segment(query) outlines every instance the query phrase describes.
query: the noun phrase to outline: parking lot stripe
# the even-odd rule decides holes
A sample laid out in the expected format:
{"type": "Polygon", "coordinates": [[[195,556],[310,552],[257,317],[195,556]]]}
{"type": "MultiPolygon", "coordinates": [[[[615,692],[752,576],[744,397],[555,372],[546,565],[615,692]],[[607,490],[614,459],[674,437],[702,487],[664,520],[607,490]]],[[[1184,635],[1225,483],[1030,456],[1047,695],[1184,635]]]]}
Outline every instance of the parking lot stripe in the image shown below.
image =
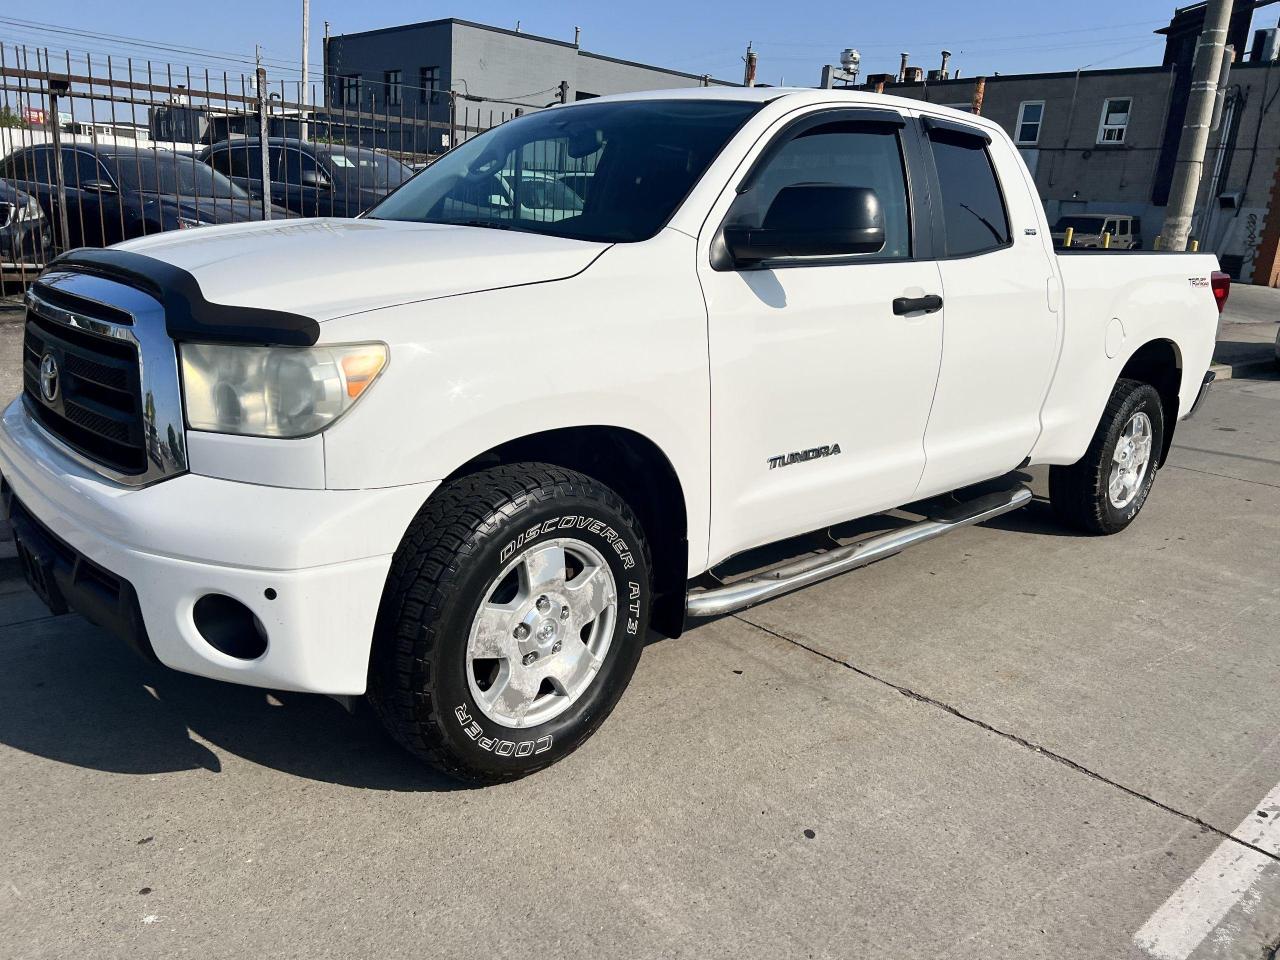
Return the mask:
{"type": "Polygon", "coordinates": [[[1249,891],[1268,867],[1276,864],[1280,853],[1280,787],[1279,783],[1204,862],[1151,916],[1134,937],[1134,943],[1158,960],[1185,960],[1219,925],[1230,911],[1249,891]]]}

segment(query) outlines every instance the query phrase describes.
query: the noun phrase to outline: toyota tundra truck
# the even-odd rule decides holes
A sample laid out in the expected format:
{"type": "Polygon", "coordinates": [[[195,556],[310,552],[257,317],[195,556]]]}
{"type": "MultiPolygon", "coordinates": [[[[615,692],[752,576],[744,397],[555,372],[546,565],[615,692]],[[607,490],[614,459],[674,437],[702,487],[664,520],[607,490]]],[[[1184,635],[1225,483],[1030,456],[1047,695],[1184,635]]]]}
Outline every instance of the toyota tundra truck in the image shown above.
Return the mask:
{"type": "Polygon", "coordinates": [[[0,431],[3,500],[28,581],[54,612],[76,611],[169,668],[234,683],[368,700],[395,741],[452,776],[479,783],[516,779],[565,757],[593,733],[620,699],[649,635],[678,636],[687,623],[736,611],[1026,504],[1019,468],[1048,464],[1050,504],[1062,522],[1093,535],[1123,531],[1145,504],[1176,429],[1203,396],[1227,281],[1209,254],[1057,251],[1033,182],[1008,136],[992,121],[929,104],[848,90],[702,89],[600,98],[522,116],[460,145],[359,217],[216,225],[71,252],[52,262],[26,295],[23,393],[4,410],[0,431]],[[827,537],[827,547],[757,571],[732,573],[747,551],[901,508],[915,521],[869,537],[827,537]]]}

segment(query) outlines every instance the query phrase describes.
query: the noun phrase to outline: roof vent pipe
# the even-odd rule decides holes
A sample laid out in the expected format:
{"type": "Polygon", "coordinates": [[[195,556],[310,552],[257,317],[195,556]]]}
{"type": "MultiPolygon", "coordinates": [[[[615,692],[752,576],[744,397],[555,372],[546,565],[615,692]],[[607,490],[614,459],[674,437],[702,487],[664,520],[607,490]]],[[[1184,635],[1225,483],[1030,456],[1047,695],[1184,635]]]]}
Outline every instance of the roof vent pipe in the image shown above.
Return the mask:
{"type": "Polygon", "coordinates": [[[899,83],[905,82],[906,74],[909,61],[909,52],[902,52],[900,55],[900,67],[897,79],[899,83]]]}

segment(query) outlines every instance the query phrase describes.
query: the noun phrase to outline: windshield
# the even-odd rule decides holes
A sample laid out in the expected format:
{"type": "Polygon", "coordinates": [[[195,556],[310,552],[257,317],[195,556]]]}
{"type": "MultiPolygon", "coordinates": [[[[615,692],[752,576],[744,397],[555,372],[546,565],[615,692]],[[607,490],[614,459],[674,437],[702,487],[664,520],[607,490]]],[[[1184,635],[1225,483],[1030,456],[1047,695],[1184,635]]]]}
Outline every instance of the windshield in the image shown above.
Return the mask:
{"type": "Polygon", "coordinates": [[[326,155],[335,178],[343,183],[344,187],[381,190],[389,190],[399,186],[413,175],[413,171],[395,159],[366,150],[332,150],[326,155]]]}
{"type": "Polygon", "coordinates": [[[223,198],[248,199],[249,195],[220,173],[193,158],[163,151],[139,151],[135,154],[118,154],[111,159],[118,182],[124,192],[137,192],[169,195],[184,198],[223,198]]]}
{"type": "Polygon", "coordinates": [[[1061,216],[1053,229],[1058,233],[1070,229],[1078,233],[1100,233],[1104,222],[1106,218],[1101,216],[1061,216]]]}
{"type": "Polygon", "coordinates": [[[650,238],[664,225],[722,147],[759,105],[752,102],[697,100],[635,100],[557,108],[515,119],[471,140],[452,151],[367,213],[368,218],[461,224],[551,234],[583,240],[632,242],[650,238]]]}

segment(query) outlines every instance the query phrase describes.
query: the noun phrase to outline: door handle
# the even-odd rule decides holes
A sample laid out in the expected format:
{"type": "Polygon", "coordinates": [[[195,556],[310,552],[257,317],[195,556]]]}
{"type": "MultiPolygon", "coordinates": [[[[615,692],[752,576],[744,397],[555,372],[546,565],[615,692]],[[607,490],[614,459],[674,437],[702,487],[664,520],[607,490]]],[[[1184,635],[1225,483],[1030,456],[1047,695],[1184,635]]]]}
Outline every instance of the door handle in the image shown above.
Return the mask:
{"type": "Polygon", "coordinates": [[[943,305],[943,298],[938,295],[928,295],[914,298],[902,297],[894,299],[892,304],[894,314],[900,316],[917,312],[932,313],[941,309],[943,305]]]}

